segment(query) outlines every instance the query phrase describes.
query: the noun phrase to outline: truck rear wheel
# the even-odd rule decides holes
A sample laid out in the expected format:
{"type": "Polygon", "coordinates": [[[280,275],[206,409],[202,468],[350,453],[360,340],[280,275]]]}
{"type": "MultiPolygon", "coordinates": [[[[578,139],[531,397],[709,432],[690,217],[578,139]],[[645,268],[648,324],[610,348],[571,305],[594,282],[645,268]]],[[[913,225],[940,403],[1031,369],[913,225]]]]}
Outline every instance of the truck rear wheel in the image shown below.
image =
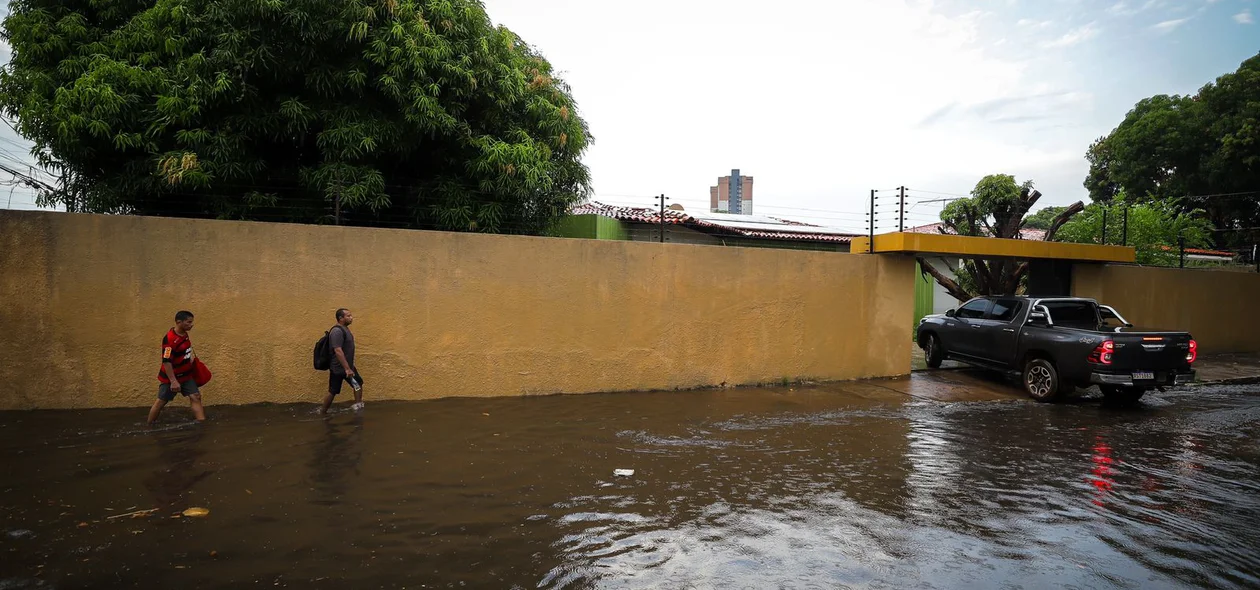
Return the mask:
{"type": "Polygon", "coordinates": [[[1112,403],[1119,405],[1134,405],[1142,398],[1147,390],[1137,387],[1111,386],[1099,386],[1103,394],[1105,402],[1112,403]]]}
{"type": "Polygon", "coordinates": [[[944,359],[944,352],[939,339],[934,333],[930,333],[925,337],[923,348],[925,355],[926,366],[935,369],[940,367],[944,359]]]}
{"type": "Polygon", "coordinates": [[[1041,402],[1055,402],[1075,388],[1063,383],[1056,368],[1052,362],[1043,358],[1033,358],[1026,361],[1022,376],[1022,382],[1027,393],[1035,400],[1041,402]]]}

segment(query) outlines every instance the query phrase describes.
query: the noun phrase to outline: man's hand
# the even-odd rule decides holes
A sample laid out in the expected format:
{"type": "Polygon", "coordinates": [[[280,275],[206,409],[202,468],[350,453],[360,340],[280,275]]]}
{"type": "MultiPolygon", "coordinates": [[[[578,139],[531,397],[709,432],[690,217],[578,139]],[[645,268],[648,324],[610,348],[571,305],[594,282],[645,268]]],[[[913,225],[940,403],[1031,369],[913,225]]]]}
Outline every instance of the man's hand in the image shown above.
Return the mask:
{"type": "Polygon", "coordinates": [[[182,392],[182,387],[178,381],[172,380],[170,384],[170,391],[177,394],[182,392]]]}
{"type": "Polygon", "coordinates": [[[348,377],[355,377],[355,373],[352,368],[351,370],[350,368],[346,368],[345,370],[347,378],[348,377]]]}

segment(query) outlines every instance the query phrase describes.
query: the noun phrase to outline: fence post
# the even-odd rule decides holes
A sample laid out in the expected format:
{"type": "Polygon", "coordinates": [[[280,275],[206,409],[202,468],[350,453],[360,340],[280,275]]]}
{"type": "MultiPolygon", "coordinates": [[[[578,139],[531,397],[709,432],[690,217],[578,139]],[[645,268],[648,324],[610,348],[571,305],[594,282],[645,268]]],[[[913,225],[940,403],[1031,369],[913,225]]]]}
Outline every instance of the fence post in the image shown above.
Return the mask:
{"type": "Polygon", "coordinates": [[[872,189],[870,195],[870,200],[869,225],[868,224],[869,234],[868,253],[873,253],[874,249],[875,221],[876,222],[875,210],[876,190],[872,189]]]}
{"type": "Polygon", "coordinates": [[[1255,264],[1257,273],[1260,273],[1260,244],[1253,244],[1253,248],[1252,259],[1255,264]]]}
{"type": "Polygon", "coordinates": [[[900,194],[899,217],[899,232],[904,232],[905,216],[905,202],[906,196],[905,191],[905,187],[901,186],[899,189],[900,194]]]}
{"type": "Polygon", "coordinates": [[[660,229],[659,242],[664,244],[665,240],[665,203],[667,199],[664,194],[663,194],[655,198],[659,200],[659,208],[660,212],[659,217],[659,225],[660,229]]]}
{"type": "Polygon", "coordinates": [[[1108,208],[1105,204],[1102,209],[1102,213],[1101,244],[1106,245],[1107,243],[1107,228],[1108,212],[1108,208]]]}
{"type": "Polygon", "coordinates": [[[1126,204],[1123,209],[1122,236],[1122,245],[1127,247],[1127,225],[1129,213],[1129,206],[1126,204]]]}
{"type": "Polygon", "coordinates": [[[1179,268],[1185,268],[1185,240],[1184,235],[1179,235],[1178,239],[1179,247],[1179,257],[1180,261],[1179,268]]]}

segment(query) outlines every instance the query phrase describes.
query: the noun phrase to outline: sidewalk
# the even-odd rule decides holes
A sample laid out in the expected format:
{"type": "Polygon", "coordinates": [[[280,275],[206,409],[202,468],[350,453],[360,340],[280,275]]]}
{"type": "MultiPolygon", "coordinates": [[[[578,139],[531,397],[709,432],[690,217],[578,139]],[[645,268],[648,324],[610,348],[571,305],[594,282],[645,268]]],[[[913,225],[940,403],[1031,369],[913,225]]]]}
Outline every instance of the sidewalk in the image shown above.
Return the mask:
{"type": "MultiPolygon", "coordinates": [[[[1251,383],[1260,382],[1260,354],[1248,353],[1222,353],[1201,355],[1194,365],[1198,384],[1237,383],[1251,383]]],[[[914,346],[912,357],[912,371],[922,371],[927,369],[922,349],[914,346]]],[[[954,361],[947,361],[942,365],[942,369],[956,369],[968,366],[954,361]]]]}
{"type": "Polygon", "coordinates": [[[1253,383],[1260,382],[1260,354],[1247,353],[1204,354],[1193,364],[1197,374],[1196,383],[1202,384],[1225,383],[1253,383]]]}

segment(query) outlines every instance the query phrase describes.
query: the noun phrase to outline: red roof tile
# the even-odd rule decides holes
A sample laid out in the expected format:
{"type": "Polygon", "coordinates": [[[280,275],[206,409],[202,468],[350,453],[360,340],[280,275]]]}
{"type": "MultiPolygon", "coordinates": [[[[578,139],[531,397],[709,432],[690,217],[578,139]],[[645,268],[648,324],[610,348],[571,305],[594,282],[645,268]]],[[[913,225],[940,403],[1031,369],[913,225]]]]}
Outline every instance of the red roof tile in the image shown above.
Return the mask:
{"type": "MultiPolygon", "coordinates": [[[[1220,251],[1192,248],[1186,248],[1185,251],[1188,254],[1223,257],[1232,258],[1236,256],[1236,253],[1227,251],[1220,251]]],[[[1175,249],[1170,246],[1161,246],[1161,250],[1166,251],[1171,251],[1175,249]]]]}
{"type": "MultiPolygon", "coordinates": [[[[911,233],[934,233],[954,234],[955,232],[947,227],[943,222],[929,224],[906,229],[905,231],[911,233]]],[[[1020,230],[1020,239],[1040,241],[1045,239],[1046,231],[1044,230],[1032,228],[1024,228],[1020,230]]]]}
{"type": "MultiPolygon", "coordinates": [[[[751,238],[846,243],[860,235],[842,230],[795,221],[763,216],[749,216],[746,224],[743,219],[727,220],[732,215],[704,214],[690,215],[683,211],[666,209],[664,223],[686,226],[709,233],[716,231],[751,238]]],[[[655,224],[661,223],[660,211],[648,208],[614,206],[596,202],[591,202],[575,206],[571,213],[575,215],[594,214],[629,222],[655,224]]]]}

